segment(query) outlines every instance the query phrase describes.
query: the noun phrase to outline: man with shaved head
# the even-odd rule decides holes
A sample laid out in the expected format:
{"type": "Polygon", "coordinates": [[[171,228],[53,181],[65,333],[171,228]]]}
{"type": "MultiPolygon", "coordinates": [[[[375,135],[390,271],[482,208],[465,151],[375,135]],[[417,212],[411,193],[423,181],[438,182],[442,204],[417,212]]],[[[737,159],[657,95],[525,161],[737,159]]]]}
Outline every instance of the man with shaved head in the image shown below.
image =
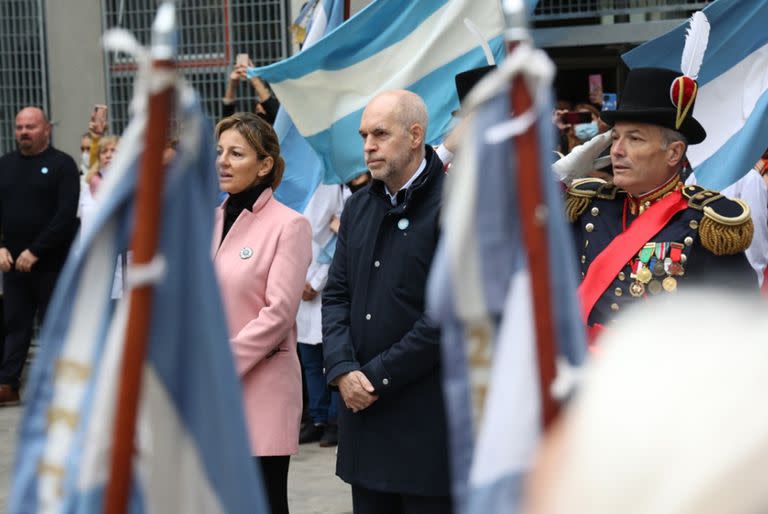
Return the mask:
{"type": "Polygon", "coordinates": [[[0,157],[0,269],[3,273],[5,342],[0,365],[0,407],[19,404],[20,377],[27,357],[36,314],[42,319],[59,273],[78,227],[76,215],[79,192],[79,177],[77,165],[72,157],[50,146],[51,125],[43,111],[36,107],[25,107],[16,115],[15,128],[17,150],[0,157]]]}
{"type": "Polygon", "coordinates": [[[322,298],[325,373],[328,383],[338,387],[344,404],[339,413],[338,475],[352,486],[354,514],[452,513],[449,489],[446,425],[440,374],[440,342],[438,326],[425,314],[425,285],[439,234],[438,224],[444,176],[442,162],[425,142],[428,119],[423,99],[408,91],[389,91],[370,100],[363,113],[359,131],[367,166],[373,177],[371,184],[353,194],[343,211],[336,250],[322,298]]]}

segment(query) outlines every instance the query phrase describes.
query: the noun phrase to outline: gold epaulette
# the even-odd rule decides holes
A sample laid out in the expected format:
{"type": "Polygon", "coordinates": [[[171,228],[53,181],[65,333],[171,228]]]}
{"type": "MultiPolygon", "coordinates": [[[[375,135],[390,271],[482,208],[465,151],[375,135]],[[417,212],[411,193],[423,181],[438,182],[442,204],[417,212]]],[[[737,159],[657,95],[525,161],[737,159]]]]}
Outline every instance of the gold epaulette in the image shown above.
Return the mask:
{"type": "Polygon", "coordinates": [[[749,206],[742,199],[730,199],[715,191],[708,190],[698,186],[686,186],[683,190],[683,195],[688,199],[689,207],[699,211],[703,213],[699,227],[699,238],[704,247],[716,255],[732,255],[746,250],[751,243],[754,231],[754,227],[749,206]]]}
{"type": "Polygon", "coordinates": [[[606,181],[598,178],[584,178],[574,180],[568,188],[567,193],[565,209],[566,215],[571,223],[575,222],[584,212],[598,192],[606,183],[606,181]]]}

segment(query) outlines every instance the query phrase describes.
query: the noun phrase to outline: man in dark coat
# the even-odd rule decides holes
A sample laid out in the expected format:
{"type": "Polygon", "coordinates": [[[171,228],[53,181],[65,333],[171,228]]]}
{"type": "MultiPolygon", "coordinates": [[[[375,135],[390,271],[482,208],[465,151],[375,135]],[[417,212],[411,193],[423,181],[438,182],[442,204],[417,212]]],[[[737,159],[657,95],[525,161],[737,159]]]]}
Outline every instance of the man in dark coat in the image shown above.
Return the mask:
{"type": "Polygon", "coordinates": [[[338,476],[351,484],[355,514],[382,513],[452,513],[449,489],[446,426],[440,376],[439,329],[425,314],[425,285],[438,238],[438,224],[444,175],[442,162],[425,142],[427,119],[426,107],[420,97],[404,90],[380,94],[365,107],[360,127],[366,162],[373,177],[371,185],[352,195],[343,212],[336,250],[322,300],[325,371],[328,383],[338,386],[345,405],[339,413],[338,476]]]}

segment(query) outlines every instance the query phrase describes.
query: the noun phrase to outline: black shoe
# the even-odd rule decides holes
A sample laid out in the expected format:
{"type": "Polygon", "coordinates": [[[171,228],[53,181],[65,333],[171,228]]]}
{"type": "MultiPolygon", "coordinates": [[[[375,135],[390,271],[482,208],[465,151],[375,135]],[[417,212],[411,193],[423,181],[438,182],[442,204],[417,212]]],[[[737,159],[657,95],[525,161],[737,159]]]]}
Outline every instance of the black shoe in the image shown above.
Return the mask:
{"type": "Polygon", "coordinates": [[[338,426],[335,424],[328,424],[325,428],[319,442],[319,447],[332,447],[338,445],[338,426]]]}
{"type": "Polygon", "coordinates": [[[299,435],[299,444],[303,444],[308,443],[315,442],[320,440],[323,434],[325,429],[325,425],[308,424],[302,428],[299,435]]]}

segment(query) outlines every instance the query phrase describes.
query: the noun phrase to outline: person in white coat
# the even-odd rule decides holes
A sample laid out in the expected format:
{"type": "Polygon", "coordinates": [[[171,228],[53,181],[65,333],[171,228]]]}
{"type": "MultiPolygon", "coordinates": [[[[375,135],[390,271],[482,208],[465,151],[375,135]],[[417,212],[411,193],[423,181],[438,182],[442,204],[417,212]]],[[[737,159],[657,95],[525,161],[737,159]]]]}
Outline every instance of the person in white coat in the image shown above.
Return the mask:
{"type": "Polygon", "coordinates": [[[342,186],[321,184],[315,192],[304,211],[304,215],[309,221],[312,228],[312,260],[307,273],[304,291],[297,316],[298,340],[299,353],[306,380],[307,390],[308,410],[310,421],[302,429],[299,440],[301,444],[319,441],[321,446],[335,446],[337,439],[336,410],[338,402],[338,392],[332,391],[327,387],[323,371],[323,359],[320,294],[326,283],[336,236],[331,227],[332,219],[339,218],[343,205],[342,186]]]}

